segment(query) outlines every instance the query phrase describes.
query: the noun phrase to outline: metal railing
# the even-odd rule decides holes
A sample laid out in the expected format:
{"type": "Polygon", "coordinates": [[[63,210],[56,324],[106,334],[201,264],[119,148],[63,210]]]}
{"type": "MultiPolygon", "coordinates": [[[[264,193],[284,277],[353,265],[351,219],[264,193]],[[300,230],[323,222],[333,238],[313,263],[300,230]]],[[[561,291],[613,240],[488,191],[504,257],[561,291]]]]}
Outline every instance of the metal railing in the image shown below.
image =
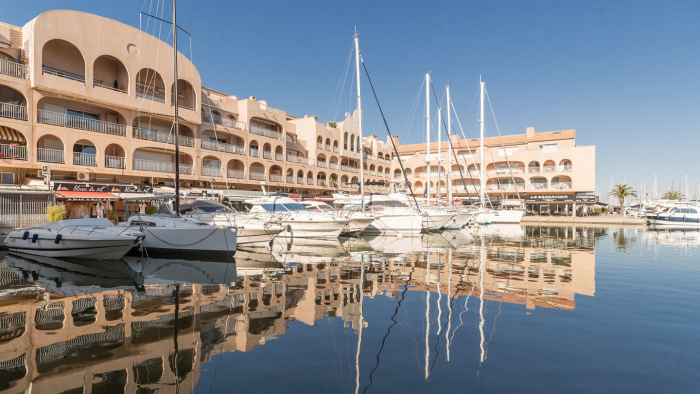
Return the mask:
{"type": "Polygon", "coordinates": [[[317,160],[316,165],[317,167],[322,168],[327,168],[326,163],[325,161],[321,161],[317,160]]]}
{"type": "Polygon", "coordinates": [[[52,75],[83,83],[85,83],[85,77],[77,74],[44,66],[43,69],[43,73],[48,75],[52,75]]]}
{"type": "Polygon", "coordinates": [[[301,177],[298,177],[297,180],[297,184],[303,184],[304,181],[302,180],[305,178],[301,177]]]}
{"type": "Polygon", "coordinates": [[[540,167],[528,167],[528,172],[531,173],[540,173],[541,171],[540,167]]]}
{"type": "Polygon", "coordinates": [[[0,160],[4,159],[5,160],[9,159],[10,160],[27,160],[27,146],[22,146],[10,144],[0,144],[0,160]]]}
{"type": "Polygon", "coordinates": [[[338,146],[333,146],[333,151],[334,153],[338,153],[339,151],[339,150],[338,146]]]}
{"type": "Polygon", "coordinates": [[[275,156],[275,160],[278,161],[282,161],[280,162],[284,161],[284,154],[278,153],[276,153],[275,156]]]}
{"type": "Polygon", "coordinates": [[[252,157],[260,157],[260,152],[258,148],[253,148],[252,146],[249,150],[249,156],[252,157]]]}
{"type": "Polygon", "coordinates": [[[353,173],[359,173],[359,168],[353,167],[347,165],[341,164],[341,170],[353,173]]]}
{"type": "MultiPolygon", "coordinates": [[[[194,106],[190,106],[186,103],[187,101],[187,97],[183,94],[178,94],[178,107],[181,108],[190,110],[194,111],[195,110],[194,106]]],[[[175,106],[174,105],[175,97],[174,93],[171,93],[171,107],[175,106]]]]}
{"type": "Polygon", "coordinates": [[[289,183],[294,183],[294,176],[287,176],[286,178],[286,182],[289,183]]]}
{"type": "Polygon", "coordinates": [[[44,124],[93,131],[112,135],[125,136],[126,134],[126,126],[124,125],[108,122],[77,116],[53,112],[39,109],[37,112],[37,121],[44,124]]]}
{"type": "Polygon", "coordinates": [[[277,109],[273,108],[263,104],[259,103],[258,108],[261,110],[267,111],[275,114],[277,113],[277,109]]]}
{"type": "Polygon", "coordinates": [[[250,133],[257,135],[263,136],[280,140],[283,140],[283,134],[276,130],[272,130],[260,125],[256,123],[250,123],[249,128],[250,133]]]}
{"type": "Polygon", "coordinates": [[[568,172],[572,171],[572,165],[560,165],[559,167],[559,171],[562,172],[568,172]]]}
{"type": "Polygon", "coordinates": [[[523,189],[525,185],[521,184],[490,184],[492,185],[487,185],[487,189],[490,190],[508,190],[523,189]]]}
{"type": "Polygon", "coordinates": [[[556,166],[543,166],[544,172],[555,172],[556,168],[556,166]]]}
{"type": "Polygon", "coordinates": [[[223,117],[219,115],[215,114],[210,114],[202,111],[201,117],[203,122],[206,122],[221,125],[227,127],[235,128],[241,130],[245,130],[245,122],[238,121],[235,119],[227,117],[223,117]]]}
{"type": "Polygon", "coordinates": [[[105,156],[105,167],[108,168],[124,169],[126,168],[125,163],[125,158],[123,157],[111,156],[105,156]]]}
{"type": "Polygon", "coordinates": [[[272,182],[282,182],[283,180],[283,175],[279,174],[270,174],[269,176],[269,180],[272,182]]]}
{"type": "Polygon", "coordinates": [[[321,142],[317,142],[317,149],[323,149],[323,143],[321,142]]]}
{"type": "Polygon", "coordinates": [[[369,175],[376,176],[377,174],[377,172],[375,171],[369,171],[369,175]]]}
{"type": "Polygon", "coordinates": [[[317,185],[320,186],[326,186],[326,180],[324,179],[317,179],[317,185]]]}
{"type": "Polygon", "coordinates": [[[265,172],[251,171],[249,173],[249,179],[252,180],[259,180],[264,181],[265,179],[265,172]]]}
{"type": "MultiPolygon", "coordinates": [[[[163,162],[140,159],[134,159],[134,163],[133,170],[156,172],[171,173],[175,173],[175,163],[169,162],[163,162]]],[[[193,171],[193,166],[185,164],[180,164],[180,173],[187,175],[192,175],[193,171]]]]}
{"type": "Polygon", "coordinates": [[[97,155],[95,154],[84,153],[78,152],[74,152],[73,157],[73,165],[78,165],[96,167],[97,165],[97,155]]]}
{"type": "Polygon", "coordinates": [[[27,79],[29,72],[28,66],[23,64],[5,60],[0,60],[0,74],[8,75],[23,79],[27,79]]]}
{"type": "Polygon", "coordinates": [[[307,185],[313,185],[314,183],[314,179],[312,178],[307,178],[307,185]]]}
{"type": "Polygon", "coordinates": [[[27,107],[25,106],[8,103],[0,103],[0,117],[15,119],[22,120],[28,120],[27,107]]]}
{"type": "Polygon", "coordinates": [[[313,159],[306,158],[306,157],[291,155],[292,154],[287,154],[286,159],[286,161],[291,162],[305,164],[313,165],[313,159]]]}
{"type": "Polygon", "coordinates": [[[64,151],[62,150],[47,149],[43,148],[37,148],[37,161],[40,162],[55,163],[60,164],[64,164],[64,151]]]}
{"type": "Polygon", "coordinates": [[[338,164],[336,163],[330,163],[329,166],[329,168],[333,170],[337,170],[338,168],[338,164]]]}
{"type": "Polygon", "coordinates": [[[325,150],[327,151],[331,151],[331,146],[330,144],[326,144],[325,146],[325,150]]]}
{"type": "MultiPolygon", "coordinates": [[[[133,130],[133,136],[134,138],[170,144],[174,144],[174,138],[175,138],[173,134],[160,131],[153,129],[142,127],[134,127],[133,130]]],[[[179,135],[179,145],[181,146],[194,147],[194,138],[187,136],[179,135]]]]}
{"type": "Polygon", "coordinates": [[[102,81],[97,80],[93,80],[93,87],[98,87],[103,88],[125,94],[128,93],[127,91],[119,88],[115,88],[112,86],[105,85],[102,81]]]}
{"type": "Polygon", "coordinates": [[[522,167],[513,167],[511,168],[506,168],[488,169],[487,172],[490,175],[505,175],[516,174],[520,174],[524,173],[524,168],[522,167]]]}
{"type": "Polygon", "coordinates": [[[245,170],[235,169],[228,169],[227,172],[227,176],[228,178],[237,179],[245,179],[245,170]]]}
{"type": "Polygon", "coordinates": [[[266,159],[272,159],[272,152],[270,151],[265,151],[264,149],[263,154],[263,158],[266,159]]]}
{"type": "Polygon", "coordinates": [[[222,169],[219,167],[202,166],[202,176],[204,176],[221,177],[222,169]]]}
{"type": "Polygon", "coordinates": [[[571,189],[572,187],[572,182],[552,182],[551,187],[554,189],[564,190],[565,189],[571,189]]]}
{"type": "Polygon", "coordinates": [[[144,98],[162,103],[165,103],[165,89],[147,85],[141,82],[137,82],[136,91],[136,97],[144,98]]]}
{"type": "Polygon", "coordinates": [[[530,188],[533,189],[539,190],[542,189],[546,189],[548,188],[548,184],[546,183],[530,183],[530,188]]]}
{"type": "Polygon", "coordinates": [[[212,141],[201,140],[201,147],[202,149],[215,151],[228,153],[241,155],[245,155],[245,147],[243,146],[223,143],[212,141]]]}

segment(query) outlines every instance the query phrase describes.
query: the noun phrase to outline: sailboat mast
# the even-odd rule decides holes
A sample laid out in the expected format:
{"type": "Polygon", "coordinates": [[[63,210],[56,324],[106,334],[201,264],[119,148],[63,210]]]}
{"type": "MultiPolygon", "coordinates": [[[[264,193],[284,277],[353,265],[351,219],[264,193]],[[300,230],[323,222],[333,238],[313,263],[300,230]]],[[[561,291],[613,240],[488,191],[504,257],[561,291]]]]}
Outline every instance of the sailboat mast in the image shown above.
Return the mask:
{"type": "Polygon", "coordinates": [[[438,104],[438,136],[437,159],[437,176],[436,187],[437,187],[436,191],[437,195],[436,195],[438,202],[441,197],[441,178],[442,176],[441,171],[441,127],[442,117],[441,108],[438,104]]]}
{"type": "Polygon", "coordinates": [[[430,155],[430,74],[426,73],[425,77],[426,79],[425,83],[426,87],[426,124],[427,146],[426,155],[427,177],[427,181],[425,186],[426,194],[429,204],[430,200],[430,184],[431,178],[430,155]]]}
{"type": "MultiPolygon", "coordinates": [[[[446,171],[447,175],[448,201],[449,204],[452,204],[453,197],[452,184],[452,154],[448,154],[448,167],[446,171]]],[[[448,142],[451,141],[451,106],[449,85],[446,85],[447,113],[447,128],[448,142]]],[[[448,153],[451,146],[451,143],[448,143],[448,153]]]]}
{"type": "Polygon", "coordinates": [[[484,99],[485,83],[480,79],[480,120],[479,118],[480,126],[480,191],[480,199],[482,207],[485,207],[485,182],[484,151],[484,99]]]}
{"type": "Polygon", "coordinates": [[[172,0],[173,22],[173,53],[174,65],[173,69],[174,75],[174,112],[174,127],[175,159],[175,202],[174,207],[175,215],[179,217],[180,199],[180,177],[179,126],[179,119],[178,110],[179,106],[178,99],[178,63],[177,34],[176,11],[176,0],[172,0]]]}
{"type": "Polygon", "coordinates": [[[358,130],[360,139],[359,143],[360,161],[360,185],[359,189],[361,200],[361,208],[364,212],[364,151],[363,146],[364,142],[362,124],[363,126],[363,118],[361,106],[361,99],[360,66],[359,36],[355,31],[354,40],[355,45],[356,65],[357,95],[357,108],[359,117],[358,122],[358,130]]]}
{"type": "Polygon", "coordinates": [[[356,385],[355,394],[359,394],[360,372],[360,356],[362,337],[362,332],[364,323],[363,316],[363,297],[364,275],[364,254],[361,255],[360,278],[360,282],[358,291],[360,296],[359,305],[360,312],[358,332],[358,338],[355,363],[356,361],[356,385]]]}

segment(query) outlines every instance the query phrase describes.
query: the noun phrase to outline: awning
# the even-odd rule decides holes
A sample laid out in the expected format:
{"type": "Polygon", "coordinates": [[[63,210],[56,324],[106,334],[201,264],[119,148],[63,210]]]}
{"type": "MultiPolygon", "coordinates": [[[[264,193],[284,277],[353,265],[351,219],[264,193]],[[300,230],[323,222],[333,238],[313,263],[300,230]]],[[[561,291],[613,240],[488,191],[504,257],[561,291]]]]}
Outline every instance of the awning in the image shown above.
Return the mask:
{"type": "Polygon", "coordinates": [[[5,126],[0,126],[0,140],[19,143],[22,142],[26,142],[24,136],[18,131],[12,128],[5,126]]]}
{"type": "Polygon", "coordinates": [[[115,193],[115,196],[119,199],[127,201],[134,201],[138,202],[145,201],[159,201],[161,202],[167,200],[173,199],[175,195],[158,195],[147,193],[128,193],[115,193]]]}
{"type": "Polygon", "coordinates": [[[110,193],[102,192],[90,192],[68,191],[56,191],[56,195],[60,198],[64,198],[70,201],[97,201],[108,200],[113,201],[118,200],[116,196],[110,193]]]}

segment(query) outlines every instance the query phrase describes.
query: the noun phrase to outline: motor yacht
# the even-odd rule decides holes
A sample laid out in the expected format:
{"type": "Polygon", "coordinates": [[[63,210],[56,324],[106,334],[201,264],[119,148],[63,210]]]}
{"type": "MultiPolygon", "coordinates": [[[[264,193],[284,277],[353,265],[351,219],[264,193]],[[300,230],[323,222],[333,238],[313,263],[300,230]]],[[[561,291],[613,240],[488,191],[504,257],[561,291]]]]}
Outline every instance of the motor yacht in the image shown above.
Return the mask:
{"type": "MultiPolygon", "coordinates": [[[[444,228],[454,217],[456,213],[449,210],[445,207],[428,205],[419,203],[419,207],[422,218],[422,225],[423,229],[430,232],[434,232],[444,228]]],[[[387,196],[387,197],[403,203],[407,206],[411,206],[412,203],[410,197],[404,193],[393,193],[387,196]]]]}
{"type": "Polygon", "coordinates": [[[145,250],[131,250],[132,254],[146,254],[152,257],[172,257],[179,258],[183,256],[205,256],[209,259],[216,258],[227,262],[235,254],[237,242],[237,229],[233,227],[219,227],[196,220],[160,214],[152,215],[139,214],[131,216],[126,222],[118,224],[119,226],[141,231],[145,236],[141,244],[145,250]]]}
{"type": "Polygon", "coordinates": [[[91,218],[82,219],[68,219],[31,226],[13,231],[5,238],[5,246],[12,252],[36,256],[61,258],[98,259],[115,260],[120,259],[144,238],[144,234],[137,229],[126,228],[116,226],[107,219],[91,218]]]}
{"type": "Polygon", "coordinates": [[[662,212],[647,215],[647,223],[653,226],[684,227],[700,228],[700,207],[694,206],[678,206],[662,212]]]}
{"type": "Polygon", "coordinates": [[[301,204],[305,206],[311,211],[319,211],[330,214],[342,219],[346,219],[350,221],[343,232],[351,234],[358,234],[364,231],[375,219],[375,215],[371,212],[361,212],[357,206],[346,206],[342,209],[336,209],[327,203],[319,201],[302,201],[301,204]]]}
{"type": "Polygon", "coordinates": [[[305,206],[286,196],[280,195],[267,195],[260,198],[245,201],[252,205],[250,212],[266,219],[279,221],[282,225],[287,226],[291,229],[289,236],[293,238],[308,238],[312,237],[331,238],[337,238],[350,222],[350,220],[337,217],[334,215],[319,211],[311,211],[305,206]]]}

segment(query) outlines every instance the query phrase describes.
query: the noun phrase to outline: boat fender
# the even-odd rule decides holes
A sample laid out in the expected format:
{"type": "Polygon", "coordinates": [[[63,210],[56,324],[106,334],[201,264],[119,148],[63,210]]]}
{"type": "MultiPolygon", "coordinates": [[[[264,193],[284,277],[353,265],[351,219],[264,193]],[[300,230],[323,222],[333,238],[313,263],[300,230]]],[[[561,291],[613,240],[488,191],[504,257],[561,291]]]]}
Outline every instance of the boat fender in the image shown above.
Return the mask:
{"type": "Polygon", "coordinates": [[[292,230],[291,225],[288,224],[286,227],[286,232],[291,232],[292,230]]]}
{"type": "Polygon", "coordinates": [[[54,242],[55,244],[59,244],[59,242],[60,242],[62,238],[62,234],[57,234],[57,235],[54,242]]]}
{"type": "Polygon", "coordinates": [[[38,233],[35,233],[32,237],[32,241],[30,242],[35,243],[36,243],[38,239],[38,233]]]}
{"type": "Polygon", "coordinates": [[[22,237],[22,240],[26,240],[27,239],[29,235],[29,231],[25,231],[22,237]]]}

